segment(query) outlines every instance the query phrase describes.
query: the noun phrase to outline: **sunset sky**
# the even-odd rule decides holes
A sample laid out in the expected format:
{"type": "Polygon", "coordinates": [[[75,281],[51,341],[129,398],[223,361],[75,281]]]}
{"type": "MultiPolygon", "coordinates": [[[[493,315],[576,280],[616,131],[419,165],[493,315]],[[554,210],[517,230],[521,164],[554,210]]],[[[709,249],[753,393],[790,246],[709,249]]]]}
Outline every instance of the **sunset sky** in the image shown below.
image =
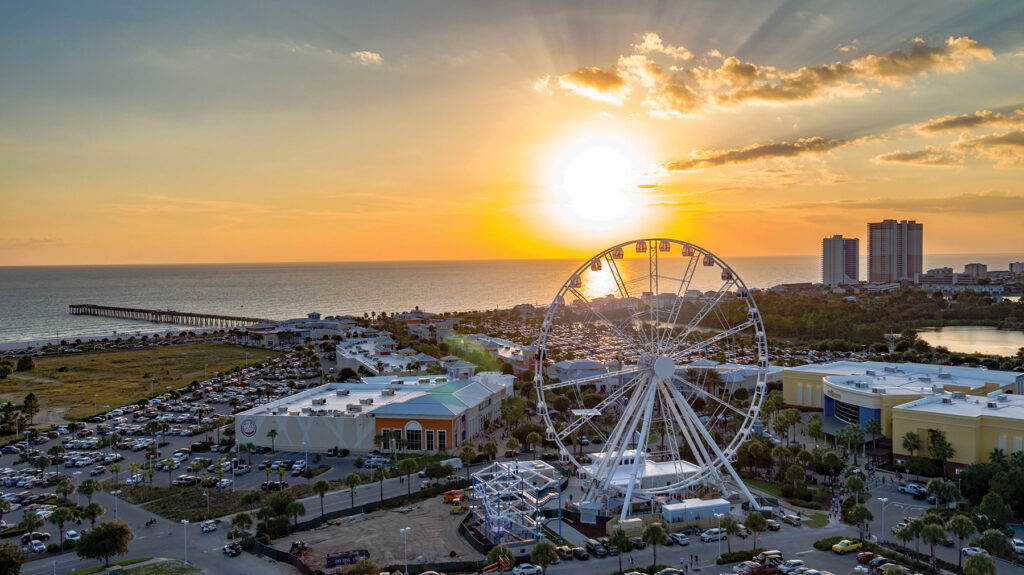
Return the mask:
{"type": "Polygon", "coordinates": [[[1008,1],[708,2],[216,2],[8,2],[0,5],[0,265],[207,262],[485,259],[582,256],[636,236],[665,236],[695,242],[725,256],[816,254],[823,236],[839,233],[864,239],[866,222],[890,217],[924,222],[926,252],[1024,252],[1024,2],[1008,1]]]}

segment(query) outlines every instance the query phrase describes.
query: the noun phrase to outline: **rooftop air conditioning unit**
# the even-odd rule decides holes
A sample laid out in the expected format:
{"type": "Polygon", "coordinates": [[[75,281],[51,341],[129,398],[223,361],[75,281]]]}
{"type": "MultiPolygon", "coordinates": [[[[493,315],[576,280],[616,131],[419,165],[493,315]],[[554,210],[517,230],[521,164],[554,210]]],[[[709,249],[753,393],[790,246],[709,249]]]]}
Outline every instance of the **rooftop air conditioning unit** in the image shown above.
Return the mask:
{"type": "Polygon", "coordinates": [[[346,407],[346,411],[349,412],[353,412],[357,413],[362,411],[362,406],[358,404],[348,404],[346,407]]]}
{"type": "Polygon", "coordinates": [[[966,392],[958,391],[957,392],[953,392],[952,397],[955,399],[966,399],[966,392]]]}
{"type": "Polygon", "coordinates": [[[447,383],[447,378],[445,377],[439,377],[434,380],[435,383],[447,383]]]}
{"type": "Polygon", "coordinates": [[[874,370],[866,370],[866,375],[872,376],[876,375],[876,371],[874,370]]]}
{"type": "Polygon", "coordinates": [[[393,396],[395,395],[395,391],[396,390],[388,388],[390,389],[384,389],[381,391],[381,395],[384,396],[393,396]]]}
{"type": "Polygon", "coordinates": [[[404,384],[404,380],[398,379],[396,379],[389,382],[393,385],[402,385],[404,384]]]}
{"type": "Polygon", "coordinates": [[[1005,394],[1000,394],[998,397],[998,401],[1000,401],[1004,402],[1008,401],[1008,395],[1004,393],[1005,394]]]}
{"type": "Polygon", "coordinates": [[[279,406],[277,409],[277,413],[280,414],[287,414],[288,410],[287,406],[279,406]]]}
{"type": "Polygon", "coordinates": [[[886,392],[885,388],[875,387],[873,388],[872,389],[872,393],[879,394],[885,394],[886,392]]]}
{"type": "Polygon", "coordinates": [[[890,373],[894,373],[898,370],[895,367],[891,366],[886,366],[884,369],[885,372],[890,373]]]}
{"type": "Polygon", "coordinates": [[[866,388],[868,384],[865,382],[859,382],[859,381],[855,384],[857,388],[866,388]]]}
{"type": "Polygon", "coordinates": [[[952,404],[952,402],[953,402],[951,397],[942,397],[942,403],[947,404],[952,404]]]}
{"type": "Polygon", "coordinates": [[[940,385],[933,385],[931,389],[933,393],[941,393],[944,391],[944,387],[940,385]]]}
{"type": "Polygon", "coordinates": [[[350,394],[350,390],[346,389],[340,389],[336,391],[336,395],[339,396],[347,396],[350,394]]]}
{"type": "Polygon", "coordinates": [[[952,379],[952,374],[943,372],[937,376],[941,379],[952,379]]]}
{"type": "Polygon", "coordinates": [[[930,382],[931,380],[932,379],[928,376],[919,376],[918,380],[925,382],[930,382]]]}
{"type": "Polygon", "coordinates": [[[417,382],[420,384],[429,384],[431,379],[423,377],[425,378],[419,378],[417,382]]]}
{"type": "Polygon", "coordinates": [[[327,400],[325,399],[327,398],[315,398],[313,399],[312,400],[312,405],[326,405],[327,400]]]}
{"type": "Polygon", "coordinates": [[[362,398],[358,401],[363,405],[369,405],[373,404],[373,399],[371,398],[362,398]]]}
{"type": "Polygon", "coordinates": [[[301,413],[304,414],[308,414],[312,411],[310,407],[301,407],[301,413]]]}
{"type": "Polygon", "coordinates": [[[987,402],[987,407],[990,408],[994,408],[998,407],[998,402],[994,401],[991,401],[987,402]]]}

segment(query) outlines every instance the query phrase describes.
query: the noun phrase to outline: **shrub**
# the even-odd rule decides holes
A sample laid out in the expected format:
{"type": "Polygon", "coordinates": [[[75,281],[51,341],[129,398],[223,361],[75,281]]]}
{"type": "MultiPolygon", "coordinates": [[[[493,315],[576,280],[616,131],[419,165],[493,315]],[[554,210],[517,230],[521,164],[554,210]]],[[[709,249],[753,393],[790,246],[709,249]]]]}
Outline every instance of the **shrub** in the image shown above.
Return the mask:
{"type": "Polygon", "coordinates": [[[830,537],[818,540],[813,543],[813,547],[818,550],[823,551],[831,551],[833,545],[846,538],[842,536],[836,536],[834,537],[830,537]]]}
{"type": "Polygon", "coordinates": [[[247,534],[241,539],[240,544],[244,550],[249,551],[254,547],[256,539],[252,536],[247,534]]]}
{"type": "Polygon", "coordinates": [[[63,543],[63,549],[66,550],[70,550],[75,548],[76,544],[76,542],[71,540],[65,540],[63,543]]]}
{"type": "Polygon", "coordinates": [[[61,545],[57,543],[51,543],[46,545],[46,551],[49,553],[58,553],[62,551],[61,545]]]}
{"type": "Polygon", "coordinates": [[[751,560],[751,558],[764,551],[764,548],[755,548],[754,550],[746,549],[739,550],[728,553],[724,553],[716,559],[716,564],[721,565],[751,560]]]}

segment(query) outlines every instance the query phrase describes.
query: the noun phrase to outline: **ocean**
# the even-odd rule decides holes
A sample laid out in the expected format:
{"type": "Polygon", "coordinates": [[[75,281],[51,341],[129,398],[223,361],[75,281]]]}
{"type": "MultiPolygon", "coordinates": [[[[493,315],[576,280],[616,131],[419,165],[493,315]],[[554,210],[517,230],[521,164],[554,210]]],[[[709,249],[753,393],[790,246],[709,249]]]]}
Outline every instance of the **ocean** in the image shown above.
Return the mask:
{"type": "MultiPolygon", "coordinates": [[[[416,306],[432,312],[502,309],[521,303],[547,305],[580,262],[575,260],[503,260],[499,261],[162,265],[0,267],[0,346],[10,348],[15,343],[114,334],[136,334],[183,329],[177,326],[68,314],[68,304],[81,303],[282,319],[301,317],[314,311],[329,315],[406,311],[416,306]]],[[[820,256],[795,256],[791,257],[738,257],[725,260],[749,287],[767,288],[781,283],[820,282],[820,256]]],[[[1007,269],[1009,262],[1024,260],[1024,254],[954,254],[925,256],[924,269],[949,266],[959,271],[968,262],[987,263],[990,269],[1007,269]]],[[[710,277],[707,284],[692,287],[704,290],[718,287],[710,277]]],[[[867,268],[861,261],[862,277],[867,268]]]]}

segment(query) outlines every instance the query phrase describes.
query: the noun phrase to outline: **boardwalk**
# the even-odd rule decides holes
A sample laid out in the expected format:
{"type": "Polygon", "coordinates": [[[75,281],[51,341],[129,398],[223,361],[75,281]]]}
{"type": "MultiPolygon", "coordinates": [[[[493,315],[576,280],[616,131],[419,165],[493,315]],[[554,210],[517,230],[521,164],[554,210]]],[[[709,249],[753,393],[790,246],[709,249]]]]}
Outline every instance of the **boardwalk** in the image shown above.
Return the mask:
{"type": "Polygon", "coordinates": [[[262,323],[275,323],[274,320],[259,318],[173,311],[174,310],[142,309],[87,304],[71,304],[68,309],[72,315],[86,315],[162,323],[207,327],[240,327],[262,323]]]}

